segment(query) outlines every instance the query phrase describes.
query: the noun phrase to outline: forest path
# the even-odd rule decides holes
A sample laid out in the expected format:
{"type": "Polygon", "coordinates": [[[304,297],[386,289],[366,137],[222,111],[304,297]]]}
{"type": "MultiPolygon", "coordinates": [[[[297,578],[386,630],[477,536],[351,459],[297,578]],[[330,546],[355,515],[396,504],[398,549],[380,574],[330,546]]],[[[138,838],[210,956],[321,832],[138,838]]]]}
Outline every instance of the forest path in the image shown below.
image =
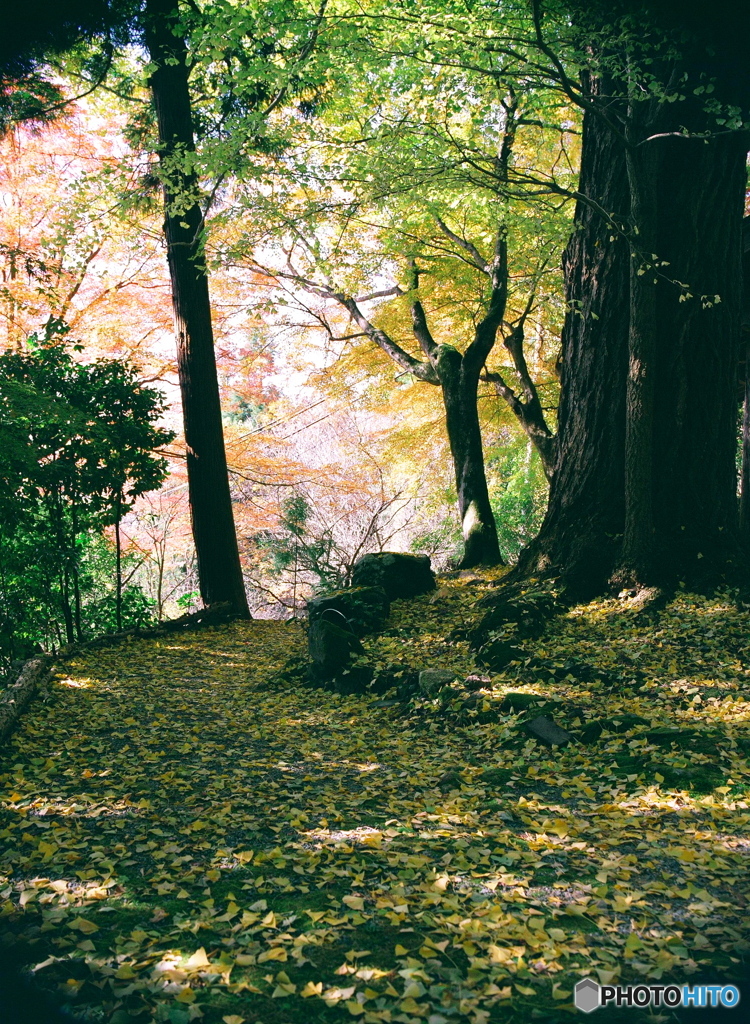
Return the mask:
{"type": "MultiPolygon", "coordinates": [[[[444,729],[427,704],[418,718],[371,706],[373,697],[343,696],[267,682],[289,656],[304,651],[304,633],[297,624],[255,621],[125,644],[76,656],[61,668],[49,701],[31,708],[1,759],[0,904],[4,932],[43,985],[64,995],[87,1020],[131,1024],[149,1021],[282,1024],[322,1021],[474,1022],[562,1019],[575,979],[588,972],[603,982],[622,974],[669,980],[742,957],[748,938],[750,815],[743,797],[750,771],[736,737],[746,737],[749,706],[730,671],[714,672],[713,689],[726,688],[727,710],[669,703],[664,688],[621,694],[599,685],[538,680],[529,687],[497,678],[490,704],[509,688],[575,696],[602,711],[632,710],[704,729],[720,720],[730,739],[716,758],[690,752],[723,770],[727,788],[702,795],[660,789],[653,777],[612,771],[655,745],[621,734],[599,744],[549,751],[525,740],[513,715],[444,729]]],[[[536,651],[564,658],[573,651],[609,661],[619,654],[670,659],[697,620],[711,625],[718,653],[747,628],[746,618],[704,602],[665,613],[655,637],[613,620],[612,608],[567,616],[536,651]]],[[[438,595],[395,608],[394,627],[371,648],[386,661],[398,653],[470,668],[467,649],[442,640],[453,617],[438,595]]],[[[684,658],[675,670],[704,677],[703,659],[684,658]]],[[[673,767],[685,762],[684,751],[658,755],[673,767]]]]}

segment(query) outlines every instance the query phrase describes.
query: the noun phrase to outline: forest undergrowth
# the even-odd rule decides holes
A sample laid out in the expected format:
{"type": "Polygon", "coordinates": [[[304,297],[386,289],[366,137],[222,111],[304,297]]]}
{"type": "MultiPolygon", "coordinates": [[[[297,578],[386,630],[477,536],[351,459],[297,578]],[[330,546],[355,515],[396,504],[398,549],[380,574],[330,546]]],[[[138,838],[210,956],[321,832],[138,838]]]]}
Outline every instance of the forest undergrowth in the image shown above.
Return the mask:
{"type": "MultiPolygon", "coordinates": [[[[750,765],[748,615],[728,594],[709,598],[682,593],[649,617],[624,597],[579,606],[552,621],[542,638],[523,642],[526,660],[497,675],[467,700],[459,688],[432,699],[388,704],[388,695],[342,696],[283,681],[278,672],[289,656],[303,654],[306,634],[299,623],[247,621],[87,652],[59,664],[48,697],[34,705],[1,755],[0,907],[3,953],[86,1022],[248,1024],[354,1021],[432,1024],[570,1020],[573,986],[580,977],[660,983],[743,977],[749,938],[750,765]],[[577,737],[563,749],[543,747],[528,736],[523,722],[541,710],[577,737]]],[[[471,604],[493,585],[492,575],[441,579],[434,594],[395,604],[384,634],[365,641],[370,658],[386,663],[455,670],[460,678],[478,669],[466,642],[447,639],[476,615],[471,604]]],[[[622,1020],[673,1021],[672,1012],[628,1009],[622,1020]]]]}

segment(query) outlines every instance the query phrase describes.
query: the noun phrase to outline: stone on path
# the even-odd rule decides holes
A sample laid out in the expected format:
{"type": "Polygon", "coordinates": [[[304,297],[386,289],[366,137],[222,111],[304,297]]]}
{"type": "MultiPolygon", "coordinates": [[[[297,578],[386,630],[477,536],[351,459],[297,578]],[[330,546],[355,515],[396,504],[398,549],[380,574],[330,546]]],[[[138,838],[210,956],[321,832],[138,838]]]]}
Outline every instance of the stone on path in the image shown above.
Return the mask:
{"type": "Polygon", "coordinates": [[[352,574],[352,587],[382,587],[389,600],[409,598],[435,590],[435,577],[432,571],[429,556],[396,552],[382,552],[366,554],[355,563],[352,574]]]}
{"type": "Polygon", "coordinates": [[[573,735],[560,727],[549,717],[541,715],[524,724],[526,731],[536,739],[548,746],[556,745],[562,747],[574,740],[573,735]]]}
{"type": "Polygon", "coordinates": [[[456,673],[449,670],[437,669],[428,669],[420,672],[419,677],[419,689],[427,696],[433,696],[456,679],[456,673]]]}
{"type": "Polygon", "coordinates": [[[331,679],[347,668],[355,655],[363,654],[364,650],[358,638],[351,632],[321,617],[310,625],[308,637],[308,647],[313,677],[320,682],[331,679]]]}

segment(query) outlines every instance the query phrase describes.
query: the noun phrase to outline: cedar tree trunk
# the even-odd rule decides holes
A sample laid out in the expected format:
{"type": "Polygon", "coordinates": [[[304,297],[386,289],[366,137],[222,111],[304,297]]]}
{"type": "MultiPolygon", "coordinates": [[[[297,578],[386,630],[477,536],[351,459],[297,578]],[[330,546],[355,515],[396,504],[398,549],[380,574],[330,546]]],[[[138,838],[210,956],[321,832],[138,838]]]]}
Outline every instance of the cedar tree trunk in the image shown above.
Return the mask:
{"type": "Polygon", "coordinates": [[[628,360],[629,287],[630,260],[627,244],[598,211],[628,211],[627,171],[617,139],[595,115],[584,116],[579,192],[596,203],[597,208],[579,199],[576,209],[574,231],[563,255],[566,296],[569,307],[562,335],[561,388],[558,421],[557,461],[551,484],[548,509],[538,538],[520,554],[519,572],[564,571],[570,590],[577,593],[594,592],[610,577],[616,553],[613,539],[624,532],[624,506],[625,403],[628,360]]]}
{"type": "Polygon", "coordinates": [[[593,109],[585,115],[580,190],[575,232],[565,253],[566,292],[571,307],[564,326],[558,461],[551,489],[549,509],[539,537],[521,557],[521,571],[553,570],[564,575],[571,593],[581,597],[603,590],[611,577],[632,582],[720,580],[736,556],[736,384],[741,303],[741,229],[744,194],[746,141],[739,133],[709,138],[662,137],[643,144],[652,154],[627,154],[624,141],[593,109]],[[612,221],[638,227],[640,234],[631,233],[634,257],[612,221]],[[654,253],[663,264],[664,274],[637,274],[654,253]]]}
{"type": "Polygon", "coordinates": [[[198,183],[191,157],[195,151],[188,78],[187,49],[184,40],[172,32],[178,14],[174,0],[146,0],[145,36],[152,63],[156,66],[150,80],[158,122],[165,205],[165,229],[177,339],[178,366],[183,408],[192,527],[196,550],[201,597],[206,605],[228,601],[237,614],[249,617],[236,536],[226,462],[212,328],[208,281],[202,254],[203,213],[198,198],[198,183]]]}

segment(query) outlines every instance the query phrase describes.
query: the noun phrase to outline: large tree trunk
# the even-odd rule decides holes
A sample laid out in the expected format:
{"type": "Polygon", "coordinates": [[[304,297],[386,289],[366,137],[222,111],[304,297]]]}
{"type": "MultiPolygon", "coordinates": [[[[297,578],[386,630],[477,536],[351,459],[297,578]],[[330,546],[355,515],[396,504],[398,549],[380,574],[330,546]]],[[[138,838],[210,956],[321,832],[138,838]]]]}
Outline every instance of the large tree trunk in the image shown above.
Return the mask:
{"type": "Polygon", "coordinates": [[[440,345],[437,363],[446,417],[446,426],[453,462],[464,545],[464,550],[460,565],[463,569],[481,565],[504,565],[499,547],[496,525],[489,498],[483,455],[483,450],[477,403],[478,376],[467,369],[464,358],[456,349],[446,345],[440,345]]]}
{"type": "Polygon", "coordinates": [[[735,133],[710,140],[669,138],[660,141],[659,196],[660,211],[657,250],[669,264],[669,275],[690,285],[694,298],[681,303],[669,288],[657,287],[657,320],[659,336],[656,361],[654,497],[654,523],[659,571],[671,577],[719,579],[737,556],[737,483],[736,460],[737,426],[737,374],[742,307],[742,222],[745,193],[747,137],[735,133]]]}
{"type": "Polygon", "coordinates": [[[628,362],[629,283],[629,248],[599,210],[628,216],[627,174],[619,140],[597,116],[585,115],[579,191],[598,205],[577,201],[574,232],[563,255],[568,310],[562,335],[561,391],[558,415],[558,449],[547,513],[538,538],[520,554],[519,572],[564,571],[570,588],[576,592],[596,592],[613,570],[617,553],[615,538],[622,535],[624,524],[625,399],[628,362]]]}
{"type": "Polygon", "coordinates": [[[743,542],[746,546],[750,541],[750,216],[743,219],[742,232],[743,262],[743,304],[741,328],[741,343],[740,382],[742,389],[741,463],[740,478],[740,531],[743,542]]]}
{"type": "Polygon", "coordinates": [[[150,80],[157,115],[165,199],[165,229],[177,339],[178,366],[183,408],[192,527],[196,550],[200,590],[205,605],[228,601],[239,615],[249,615],[239,558],[226,462],[212,328],[208,281],[202,254],[203,215],[198,198],[198,184],[190,156],[195,152],[188,78],[187,51],[184,40],[173,33],[178,11],[173,0],[146,0],[145,38],[155,69],[150,80]]]}
{"type": "Polygon", "coordinates": [[[631,237],[638,250],[631,254],[629,277],[628,377],[626,386],[625,485],[625,514],[623,544],[618,575],[621,583],[647,583],[653,570],[654,520],[653,516],[655,363],[657,336],[656,295],[658,280],[656,263],[658,204],[656,176],[658,151],[654,143],[643,145],[637,111],[646,108],[646,103],[634,104],[628,114],[630,142],[626,154],[626,162],[629,196],[631,237]]]}
{"type": "Polygon", "coordinates": [[[580,191],[587,199],[578,203],[576,230],[565,256],[567,297],[571,303],[563,334],[563,362],[558,459],[547,515],[538,539],[521,557],[523,571],[550,569],[563,574],[571,591],[581,596],[603,590],[611,576],[636,581],[719,580],[736,557],[736,381],[741,301],[741,228],[745,175],[745,140],[737,134],[703,140],[665,136],[643,144],[654,147],[654,158],[627,161],[623,142],[595,111],[585,116],[580,191]],[[604,212],[625,225],[634,213],[648,247],[631,259],[626,242],[615,239],[604,212]],[[643,281],[631,265],[654,253],[666,264],[658,284],[643,281]],[[691,297],[680,302],[680,288],[665,278],[688,284],[691,297]]]}

